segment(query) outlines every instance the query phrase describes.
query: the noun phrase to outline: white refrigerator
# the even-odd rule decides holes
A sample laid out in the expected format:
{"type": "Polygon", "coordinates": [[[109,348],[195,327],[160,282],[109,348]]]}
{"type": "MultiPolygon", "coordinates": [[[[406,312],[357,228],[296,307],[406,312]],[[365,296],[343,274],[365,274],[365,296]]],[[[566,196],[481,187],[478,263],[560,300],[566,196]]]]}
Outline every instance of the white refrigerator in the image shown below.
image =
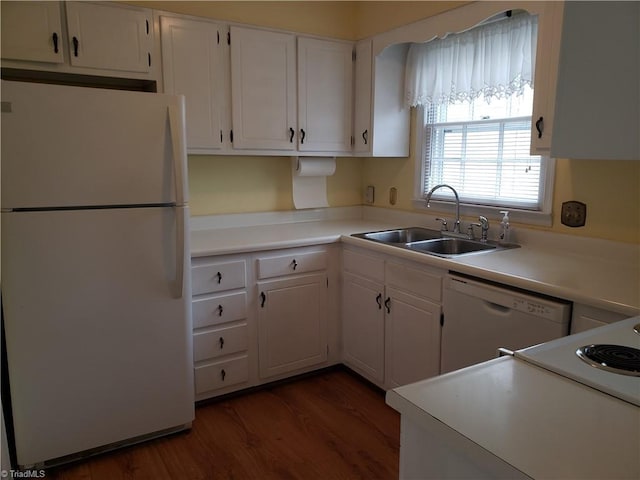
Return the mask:
{"type": "Polygon", "coordinates": [[[53,465],[85,454],[191,427],[194,416],[186,156],[183,97],[158,94],[18,82],[1,81],[1,231],[2,303],[7,365],[10,396],[3,399],[6,420],[13,425],[17,464],[24,467],[53,465]]]}

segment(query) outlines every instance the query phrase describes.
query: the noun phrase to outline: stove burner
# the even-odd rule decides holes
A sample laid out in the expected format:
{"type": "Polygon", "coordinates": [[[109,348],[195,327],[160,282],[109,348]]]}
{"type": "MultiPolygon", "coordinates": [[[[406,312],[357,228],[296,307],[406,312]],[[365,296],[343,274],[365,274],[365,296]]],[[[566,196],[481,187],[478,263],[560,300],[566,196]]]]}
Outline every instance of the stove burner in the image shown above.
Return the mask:
{"type": "Polygon", "coordinates": [[[581,347],[576,352],[578,357],[593,367],[605,370],[614,373],[633,376],[640,376],[640,349],[622,345],[600,344],[593,344],[581,347]]]}

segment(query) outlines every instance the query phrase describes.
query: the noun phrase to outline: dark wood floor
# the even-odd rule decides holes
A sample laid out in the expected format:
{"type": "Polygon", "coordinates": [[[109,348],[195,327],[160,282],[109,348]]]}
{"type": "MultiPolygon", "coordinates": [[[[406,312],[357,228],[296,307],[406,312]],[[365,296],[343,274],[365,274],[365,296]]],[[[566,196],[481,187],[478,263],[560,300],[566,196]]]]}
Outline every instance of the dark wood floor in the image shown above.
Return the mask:
{"type": "Polygon", "coordinates": [[[323,373],[197,407],[195,423],[190,431],[101,455],[85,461],[48,470],[47,480],[189,479],[323,479],[398,479],[400,415],[384,404],[384,394],[345,370],[332,370],[323,373]]]}

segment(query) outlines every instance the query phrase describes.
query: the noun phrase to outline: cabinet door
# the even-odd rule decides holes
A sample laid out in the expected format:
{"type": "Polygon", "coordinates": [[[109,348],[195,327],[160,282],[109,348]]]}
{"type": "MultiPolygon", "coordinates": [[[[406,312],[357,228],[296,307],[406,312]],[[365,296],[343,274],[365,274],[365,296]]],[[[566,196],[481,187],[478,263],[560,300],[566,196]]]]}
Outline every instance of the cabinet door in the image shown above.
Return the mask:
{"type": "Polygon", "coordinates": [[[59,2],[37,1],[33,2],[15,1],[2,1],[2,8],[1,23],[2,59],[8,59],[55,63],[64,63],[62,43],[61,13],[59,2]]]}
{"type": "Polygon", "coordinates": [[[343,276],[343,303],[342,310],[343,332],[343,354],[345,363],[372,381],[380,385],[384,380],[384,333],[383,285],[345,272],[343,276]]]}
{"type": "Polygon", "coordinates": [[[420,380],[439,375],[440,349],[440,335],[441,327],[440,322],[441,306],[396,289],[388,288],[384,306],[386,314],[385,331],[385,358],[386,384],[387,388],[393,388],[420,380]]]}
{"type": "Polygon", "coordinates": [[[531,154],[549,156],[550,152],[552,135],[554,128],[554,117],[557,77],[563,14],[563,2],[546,2],[540,4],[541,10],[538,14],[538,36],[537,40],[534,88],[534,95],[531,131],[531,154]]]}
{"type": "Polygon", "coordinates": [[[222,125],[221,121],[224,85],[222,62],[222,50],[227,41],[220,45],[220,35],[226,33],[221,25],[208,22],[172,17],[162,16],[160,20],[161,28],[164,89],[165,93],[185,95],[186,111],[186,132],[188,149],[220,149],[223,142],[222,125]]]}
{"type": "Polygon", "coordinates": [[[298,150],[303,151],[351,152],[352,108],[353,47],[350,43],[304,38],[298,38],[298,100],[299,136],[298,150]]]}
{"type": "Polygon", "coordinates": [[[259,369],[261,378],[265,378],[323,363],[327,358],[327,277],[323,274],[316,274],[287,279],[259,282],[258,287],[258,325],[259,347],[259,369]]]}
{"type": "Polygon", "coordinates": [[[72,66],[134,72],[149,72],[151,68],[151,53],[153,44],[152,33],[153,26],[151,10],[125,7],[100,3],[66,2],[68,38],[71,62],[72,66]]]}
{"type": "Polygon", "coordinates": [[[355,107],[354,130],[354,152],[361,153],[367,153],[371,152],[371,144],[370,140],[372,135],[371,127],[372,77],[372,47],[371,40],[365,40],[357,43],[356,48],[355,73],[355,107]]]}
{"type": "Polygon", "coordinates": [[[231,40],[231,68],[233,147],[239,149],[264,149],[295,150],[296,114],[296,100],[295,35],[271,32],[232,26],[230,30],[231,40]]]}

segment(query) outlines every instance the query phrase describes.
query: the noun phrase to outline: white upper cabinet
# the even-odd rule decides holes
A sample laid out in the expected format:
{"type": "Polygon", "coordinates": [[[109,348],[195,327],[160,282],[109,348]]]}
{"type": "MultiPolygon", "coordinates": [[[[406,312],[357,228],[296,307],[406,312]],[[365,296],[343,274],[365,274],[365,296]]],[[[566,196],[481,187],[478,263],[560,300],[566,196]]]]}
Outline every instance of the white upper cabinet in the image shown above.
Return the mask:
{"type": "Polygon", "coordinates": [[[296,44],[294,35],[233,26],[230,28],[231,38],[231,68],[233,147],[237,149],[276,150],[295,150],[297,126],[296,117],[296,44]]]}
{"type": "Polygon", "coordinates": [[[30,2],[18,1],[2,1],[1,6],[1,25],[2,59],[22,60],[37,62],[64,63],[64,58],[62,43],[63,39],[60,3],[43,1],[30,2]]]}
{"type": "Polygon", "coordinates": [[[298,151],[346,152],[351,152],[353,68],[353,45],[349,43],[308,38],[298,38],[298,116],[299,124],[298,151]]]}
{"type": "Polygon", "coordinates": [[[91,2],[2,2],[2,67],[24,71],[36,70],[50,72],[153,80],[156,72],[154,55],[153,12],[149,9],[113,3],[91,2]]]}
{"type": "Polygon", "coordinates": [[[164,93],[179,94],[185,95],[187,147],[190,153],[205,153],[211,150],[219,150],[229,141],[229,126],[227,120],[229,90],[226,72],[228,72],[228,47],[226,39],[228,28],[215,23],[169,16],[160,16],[164,93]]]}
{"type": "Polygon", "coordinates": [[[410,109],[406,105],[404,99],[404,73],[408,44],[391,45],[373,58],[372,51],[372,39],[359,41],[356,46],[355,89],[354,153],[361,156],[404,157],[409,156],[410,109]]]}
{"type": "Polygon", "coordinates": [[[551,155],[563,158],[611,160],[640,160],[640,2],[565,2],[556,101],[554,134],[551,146],[551,155]]]}
{"type": "Polygon", "coordinates": [[[96,3],[66,2],[68,37],[71,64],[75,66],[134,72],[149,72],[153,59],[151,55],[153,44],[152,30],[153,26],[151,9],[132,9],[106,4],[96,3]]]}
{"type": "Polygon", "coordinates": [[[354,152],[367,154],[371,152],[371,144],[372,130],[371,126],[372,62],[372,49],[371,40],[364,40],[357,43],[355,49],[356,58],[355,65],[355,85],[354,90],[355,100],[354,123],[354,152]]]}

